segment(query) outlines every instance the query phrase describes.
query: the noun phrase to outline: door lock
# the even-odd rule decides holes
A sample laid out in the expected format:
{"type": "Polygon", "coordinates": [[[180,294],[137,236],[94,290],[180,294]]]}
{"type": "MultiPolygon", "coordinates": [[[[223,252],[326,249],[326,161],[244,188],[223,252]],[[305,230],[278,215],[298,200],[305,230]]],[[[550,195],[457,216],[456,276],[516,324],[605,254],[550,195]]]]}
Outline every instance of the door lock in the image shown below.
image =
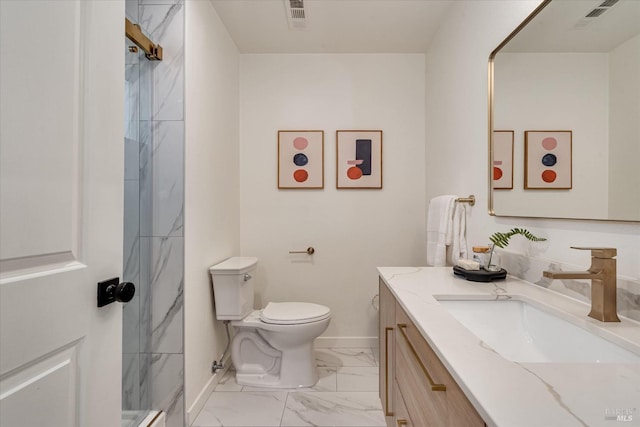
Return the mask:
{"type": "Polygon", "coordinates": [[[135,285],[130,282],[124,282],[120,283],[118,277],[105,281],[97,283],[97,306],[100,307],[104,306],[116,301],[125,303],[130,301],[135,296],[135,285]]]}

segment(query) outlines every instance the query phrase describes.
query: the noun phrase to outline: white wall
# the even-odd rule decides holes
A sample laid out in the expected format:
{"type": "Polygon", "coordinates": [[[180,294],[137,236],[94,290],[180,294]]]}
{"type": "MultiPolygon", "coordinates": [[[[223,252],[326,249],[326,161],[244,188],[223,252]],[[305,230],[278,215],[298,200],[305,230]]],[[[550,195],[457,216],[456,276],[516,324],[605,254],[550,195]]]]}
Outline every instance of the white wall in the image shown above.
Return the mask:
{"type": "Polygon", "coordinates": [[[222,323],[215,320],[212,301],[212,292],[208,269],[211,265],[239,253],[239,149],[238,145],[239,113],[239,53],[209,1],[186,1],[185,128],[185,324],[185,404],[189,415],[196,414],[207,395],[207,388],[212,379],[211,364],[213,360],[219,360],[226,344],[226,337],[222,323]]]}
{"type": "Polygon", "coordinates": [[[609,160],[611,167],[609,199],[609,208],[611,214],[618,218],[640,218],[640,168],[637,167],[640,157],[640,102],[640,34],[623,44],[610,53],[610,72],[611,76],[610,89],[611,94],[610,127],[610,139],[616,143],[610,145],[609,160]],[[624,173],[615,173],[619,171],[624,171],[624,173]]]}
{"type": "Polygon", "coordinates": [[[324,337],[366,338],[360,342],[375,342],[377,335],[377,312],[371,307],[371,299],[377,292],[376,265],[421,265],[425,263],[424,144],[425,115],[424,106],[424,54],[310,54],[306,55],[248,54],[241,57],[241,132],[241,247],[243,256],[258,256],[258,307],[272,301],[306,301],[328,305],[332,311],[332,322],[324,337]],[[383,190],[336,190],[335,131],[339,129],[383,129],[383,190]],[[321,190],[277,190],[277,130],[325,130],[325,188],[321,190]],[[288,251],[305,249],[309,246],[315,246],[316,255],[289,255],[288,251]]]}
{"type": "MultiPolygon", "coordinates": [[[[489,235],[496,231],[505,231],[514,226],[527,227],[533,232],[549,239],[546,245],[534,245],[538,253],[530,253],[532,257],[552,260],[584,267],[588,266],[589,258],[585,253],[569,249],[570,245],[585,246],[612,246],[618,248],[618,273],[631,278],[640,279],[640,225],[624,223],[493,217],[487,214],[488,153],[487,61],[491,51],[538,5],[539,1],[458,1],[444,20],[429,49],[427,56],[427,127],[426,194],[428,199],[440,194],[476,194],[478,202],[471,211],[469,225],[470,244],[487,243],[489,235]]],[[[529,247],[516,239],[509,249],[516,251],[530,251],[529,247]]]]}
{"type": "Polygon", "coordinates": [[[595,194],[608,195],[608,143],[609,137],[608,114],[609,76],[608,55],[604,53],[499,53],[494,62],[494,128],[504,130],[514,130],[514,185],[512,190],[494,191],[494,211],[502,215],[531,216],[541,216],[553,206],[554,216],[570,218],[608,218],[608,203],[593,203],[591,196],[595,194]],[[524,134],[525,130],[572,130],[572,190],[524,190],[524,134]]]}

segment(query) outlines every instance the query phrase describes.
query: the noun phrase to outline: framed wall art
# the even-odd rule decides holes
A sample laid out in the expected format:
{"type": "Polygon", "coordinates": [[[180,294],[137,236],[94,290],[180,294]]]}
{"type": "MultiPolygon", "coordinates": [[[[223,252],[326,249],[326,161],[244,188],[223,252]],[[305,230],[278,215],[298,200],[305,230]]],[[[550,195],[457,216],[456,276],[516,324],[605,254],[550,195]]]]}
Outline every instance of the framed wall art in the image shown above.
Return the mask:
{"type": "Polygon", "coordinates": [[[322,189],[324,185],[324,130],[279,130],[278,135],[278,189],[322,189]]]}
{"type": "Polygon", "coordinates": [[[525,189],[572,189],[572,131],[535,131],[525,131],[525,166],[524,185],[525,189]]]}
{"type": "Polygon", "coordinates": [[[377,130],[336,130],[337,164],[336,172],[337,176],[336,185],[337,189],[382,189],[382,130],[377,130]]]}
{"type": "Polygon", "coordinates": [[[493,189],[513,189],[513,169],[514,147],[514,130],[494,130],[493,135],[493,189]]]}

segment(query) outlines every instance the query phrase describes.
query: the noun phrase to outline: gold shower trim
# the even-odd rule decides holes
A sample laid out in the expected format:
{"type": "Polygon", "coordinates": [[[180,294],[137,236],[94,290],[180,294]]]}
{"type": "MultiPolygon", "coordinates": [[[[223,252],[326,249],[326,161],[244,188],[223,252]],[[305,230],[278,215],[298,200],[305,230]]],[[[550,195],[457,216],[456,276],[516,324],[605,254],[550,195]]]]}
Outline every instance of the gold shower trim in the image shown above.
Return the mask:
{"type": "Polygon", "coordinates": [[[134,24],[125,17],[125,31],[126,37],[132,41],[145,52],[145,56],[150,60],[156,60],[161,61],[163,57],[163,50],[161,46],[154,43],[146,36],[143,33],[139,25],[138,24],[134,24]]]}

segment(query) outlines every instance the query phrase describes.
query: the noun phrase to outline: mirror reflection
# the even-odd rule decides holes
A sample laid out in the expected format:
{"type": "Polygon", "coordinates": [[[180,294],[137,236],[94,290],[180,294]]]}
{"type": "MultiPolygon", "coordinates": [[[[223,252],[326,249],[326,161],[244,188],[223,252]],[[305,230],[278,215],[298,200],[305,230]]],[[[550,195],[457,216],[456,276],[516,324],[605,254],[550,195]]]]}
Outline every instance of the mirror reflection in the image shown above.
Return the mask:
{"type": "Polygon", "coordinates": [[[551,0],[518,32],[492,53],[492,108],[491,113],[492,169],[491,209],[496,215],[629,221],[640,221],[640,0],[551,0]]]}

